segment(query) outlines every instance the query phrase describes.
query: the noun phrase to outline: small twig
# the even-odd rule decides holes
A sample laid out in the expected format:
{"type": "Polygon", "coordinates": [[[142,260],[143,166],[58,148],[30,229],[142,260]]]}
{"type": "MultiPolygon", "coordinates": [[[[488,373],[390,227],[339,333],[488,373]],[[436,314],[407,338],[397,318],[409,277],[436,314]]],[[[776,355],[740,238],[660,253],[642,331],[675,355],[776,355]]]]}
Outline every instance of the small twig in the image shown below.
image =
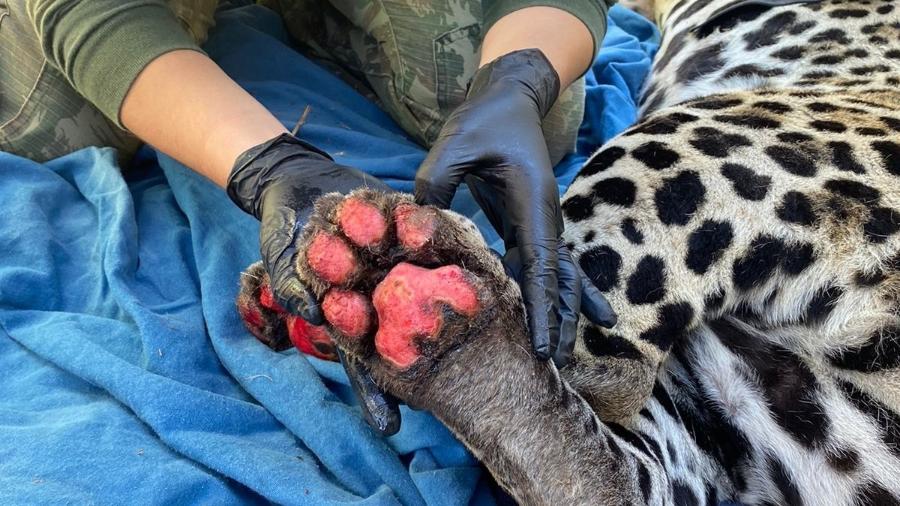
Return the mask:
{"type": "Polygon", "coordinates": [[[298,121],[295,125],[291,132],[292,136],[296,136],[302,126],[306,121],[311,109],[311,105],[307,105],[298,121]]]}

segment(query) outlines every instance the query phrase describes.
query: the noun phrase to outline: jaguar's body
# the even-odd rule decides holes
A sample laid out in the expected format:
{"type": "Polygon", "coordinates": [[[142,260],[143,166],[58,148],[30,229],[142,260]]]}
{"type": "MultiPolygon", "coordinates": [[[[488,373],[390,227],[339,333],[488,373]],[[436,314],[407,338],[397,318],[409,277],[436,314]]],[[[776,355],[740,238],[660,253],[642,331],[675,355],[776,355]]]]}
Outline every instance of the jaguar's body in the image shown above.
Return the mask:
{"type": "Polygon", "coordinates": [[[684,0],[663,17],[664,36],[643,101],[644,120],[596,153],[564,197],[567,233],[583,269],[612,299],[621,319],[614,333],[589,330],[580,344],[582,357],[602,369],[586,383],[578,373],[572,377],[604,419],[626,419],[644,400],[607,391],[625,384],[640,385],[645,372],[664,360],[664,371],[655,385],[649,381],[629,392],[655,392],[634,425],[660,452],[663,493],[701,496],[716,487],[719,495],[748,503],[837,504],[897,502],[900,492],[900,339],[898,328],[900,197],[900,11],[892,2],[826,2],[776,7],[744,5],[715,18],[712,14],[733,2],[684,0]],[[681,417],[673,417],[665,392],[674,400],[681,417]]]}
{"type": "MultiPolygon", "coordinates": [[[[729,499],[748,504],[900,504],[900,110],[900,7],[891,0],[830,1],[769,7],[730,0],[683,0],[656,14],[663,27],[663,41],[644,95],[642,120],[594,154],[563,198],[566,238],[579,265],[616,308],[620,321],[611,331],[583,323],[572,364],[560,371],[529,356],[518,291],[468,228],[454,221],[425,221],[425,230],[446,229],[413,247],[404,240],[409,202],[363,196],[385,213],[399,245],[354,250],[383,285],[420,274],[383,270],[400,259],[426,266],[457,262],[475,275],[480,315],[460,323],[457,305],[423,336],[413,333],[402,365],[393,354],[383,298],[372,280],[322,286],[308,253],[297,269],[323,295],[341,287],[373,296],[379,332],[350,339],[333,318],[332,337],[392,392],[432,411],[453,429],[516,498],[527,504],[712,504],[729,499]]],[[[325,231],[344,235],[340,204],[328,203],[303,240],[314,240],[325,231]]],[[[244,293],[259,296],[258,284],[247,282],[244,293]]],[[[409,300],[452,300],[425,294],[409,300]]],[[[408,301],[398,294],[391,304],[402,307],[408,301]]]]}

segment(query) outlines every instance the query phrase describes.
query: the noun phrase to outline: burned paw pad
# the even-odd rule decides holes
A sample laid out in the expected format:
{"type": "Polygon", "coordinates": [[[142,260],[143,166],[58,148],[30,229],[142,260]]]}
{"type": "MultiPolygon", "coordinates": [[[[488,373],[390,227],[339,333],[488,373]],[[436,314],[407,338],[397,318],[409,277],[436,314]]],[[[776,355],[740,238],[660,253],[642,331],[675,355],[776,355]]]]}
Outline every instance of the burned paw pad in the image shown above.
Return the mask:
{"type": "Polygon", "coordinates": [[[268,276],[263,273],[260,265],[256,263],[245,275],[238,301],[238,311],[247,329],[259,340],[276,351],[284,350],[292,344],[303,353],[327,360],[337,360],[336,350],[326,327],[312,325],[301,318],[290,314],[276,302],[268,282],[268,276]]]}
{"type": "Polygon", "coordinates": [[[437,211],[433,209],[410,204],[402,204],[394,210],[394,218],[396,223],[398,242],[411,251],[420,249],[432,239],[437,225],[437,211]]]}
{"type": "Polygon", "coordinates": [[[367,334],[374,325],[375,316],[371,303],[365,295],[353,291],[337,289],[331,289],[326,294],[322,303],[323,313],[328,322],[343,334],[349,337],[358,338],[367,334]]]}
{"type": "Polygon", "coordinates": [[[380,209],[373,204],[359,198],[350,197],[343,202],[337,212],[337,221],[344,234],[357,246],[368,247],[378,245],[384,238],[388,228],[388,223],[380,209]]]}
{"type": "Polygon", "coordinates": [[[319,232],[313,238],[306,252],[307,263],[320,279],[332,284],[343,284],[349,281],[358,270],[358,259],[347,243],[338,237],[329,233],[319,232]]]}
{"type": "Polygon", "coordinates": [[[461,316],[474,317],[480,308],[474,276],[455,265],[444,266],[434,269],[428,269],[405,263],[401,263],[394,267],[376,288],[373,294],[373,304],[379,320],[379,327],[375,337],[376,349],[381,356],[398,368],[407,368],[416,362],[420,355],[418,341],[438,339],[445,325],[445,317],[448,309],[461,316]]]}
{"type": "Polygon", "coordinates": [[[485,285],[477,273],[484,274],[478,255],[488,258],[487,248],[480,252],[475,241],[473,247],[460,248],[460,239],[478,232],[461,226],[458,220],[448,219],[437,209],[414,204],[408,196],[362,191],[346,197],[326,196],[317,203],[317,210],[304,237],[297,266],[299,278],[310,281],[316,290],[327,325],[319,328],[284,312],[265,288],[255,291],[255,305],[264,310],[260,313],[241,307],[241,314],[253,334],[269,337],[278,330],[270,321],[273,314],[284,320],[287,336],[301,351],[318,356],[334,356],[332,338],[347,351],[365,359],[376,359],[395,369],[409,369],[423,358],[434,359],[469,334],[473,321],[484,307],[484,299],[479,299],[485,285]],[[455,263],[469,266],[472,270],[466,270],[455,263]]]}

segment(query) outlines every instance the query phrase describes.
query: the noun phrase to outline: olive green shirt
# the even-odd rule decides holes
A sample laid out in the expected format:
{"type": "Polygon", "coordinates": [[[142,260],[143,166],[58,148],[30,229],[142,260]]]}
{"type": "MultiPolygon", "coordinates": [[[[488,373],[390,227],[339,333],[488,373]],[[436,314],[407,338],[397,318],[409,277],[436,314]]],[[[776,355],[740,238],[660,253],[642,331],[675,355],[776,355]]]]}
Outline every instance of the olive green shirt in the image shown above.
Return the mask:
{"type": "MultiPolygon", "coordinates": [[[[63,73],[76,90],[119,126],[120,108],[133,82],[147,64],[161,55],[174,50],[185,49],[198,50],[212,22],[217,0],[29,0],[25,0],[27,13],[40,39],[46,59],[63,73]]],[[[484,0],[483,8],[487,28],[505,15],[522,8],[533,6],[551,6],[570,12],[584,22],[593,37],[595,55],[605,31],[608,4],[615,0],[484,0]]]]}

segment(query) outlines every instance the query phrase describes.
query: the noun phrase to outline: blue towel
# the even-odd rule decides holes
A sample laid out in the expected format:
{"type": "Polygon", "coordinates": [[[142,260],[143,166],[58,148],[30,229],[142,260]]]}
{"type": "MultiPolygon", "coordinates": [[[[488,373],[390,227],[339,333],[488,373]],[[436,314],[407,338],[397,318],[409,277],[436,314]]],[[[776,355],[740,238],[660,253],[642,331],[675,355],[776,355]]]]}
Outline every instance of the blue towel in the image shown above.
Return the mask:
{"type": "MultiPolygon", "coordinates": [[[[295,350],[275,354],[251,337],[239,320],[234,304],[240,271],[258,257],[257,222],[233,206],[220,189],[166,157],[145,149],[130,172],[120,173],[113,150],[92,147],[42,165],[0,152],[0,191],[4,212],[0,227],[0,504],[100,503],[183,504],[276,503],[322,505],[495,504],[503,498],[476,460],[429,413],[403,410],[403,430],[392,438],[381,439],[363,423],[342,370],[336,364],[298,356],[295,350]]],[[[380,176],[398,190],[410,190],[413,173],[425,154],[381,111],[334,76],[292,50],[278,18],[259,6],[223,12],[206,48],[223,68],[291,127],[307,104],[312,109],[301,135],[334,155],[338,160],[380,176]]],[[[588,76],[588,112],[577,152],[556,169],[563,190],[587,155],[635,119],[635,95],[648,70],[658,36],[650,24],[629,11],[613,7],[603,51],[588,76]]],[[[467,194],[455,200],[456,208],[485,223],[467,194]]]]}

